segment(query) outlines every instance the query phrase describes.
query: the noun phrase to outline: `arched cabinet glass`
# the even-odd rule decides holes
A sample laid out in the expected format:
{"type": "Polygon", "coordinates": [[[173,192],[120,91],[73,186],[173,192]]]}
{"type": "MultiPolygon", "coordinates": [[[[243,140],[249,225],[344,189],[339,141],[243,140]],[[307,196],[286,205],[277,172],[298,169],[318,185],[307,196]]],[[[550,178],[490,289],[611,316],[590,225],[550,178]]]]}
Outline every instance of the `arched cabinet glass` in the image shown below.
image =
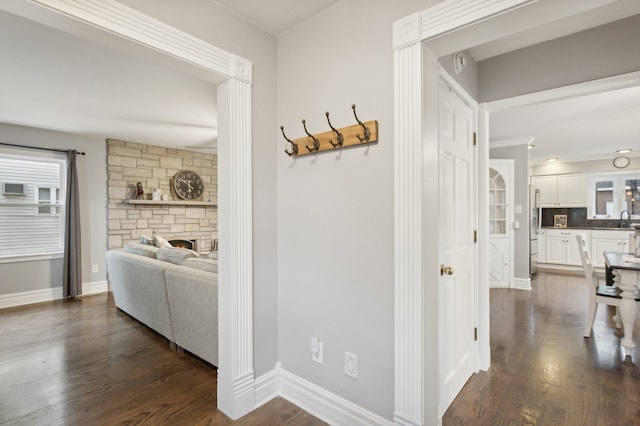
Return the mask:
{"type": "Polygon", "coordinates": [[[501,174],[491,167],[489,173],[490,177],[489,186],[489,234],[506,234],[507,228],[507,210],[506,187],[505,181],[501,174]]]}

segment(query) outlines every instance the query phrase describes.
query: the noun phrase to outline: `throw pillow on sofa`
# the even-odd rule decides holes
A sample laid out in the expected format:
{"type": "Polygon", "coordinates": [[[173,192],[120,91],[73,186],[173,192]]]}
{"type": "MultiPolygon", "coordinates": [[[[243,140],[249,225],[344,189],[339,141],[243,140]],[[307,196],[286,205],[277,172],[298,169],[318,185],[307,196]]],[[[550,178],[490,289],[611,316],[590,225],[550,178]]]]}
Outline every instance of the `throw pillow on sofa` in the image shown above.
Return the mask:
{"type": "Polygon", "coordinates": [[[168,247],[168,248],[172,247],[170,243],[165,239],[163,237],[156,234],[156,235],[153,236],[153,242],[155,245],[156,246],[160,248],[164,247],[168,247]]]}
{"type": "Polygon", "coordinates": [[[188,249],[169,247],[162,247],[158,249],[156,255],[156,259],[172,263],[177,265],[181,265],[184,260],[191,258],[196,258],[199,256],[197,252],[188,249]]]}
{"type": "Polygon", "coordinates": [[[139,255],[151,258],[156,258],[156,254],[159,250],[157,247],[139,243],[134,241],[128,241],[124,247],[124,251],[130,253],[139,255]]]}
{"type": "Polygon", "coordinates": [[[209,272],[213,272],[218,273],[218,268],[217,261],[213,259],[197,258],[188,258],[183,261],[181,265],[187,267],[198,269],[209,272]]]}

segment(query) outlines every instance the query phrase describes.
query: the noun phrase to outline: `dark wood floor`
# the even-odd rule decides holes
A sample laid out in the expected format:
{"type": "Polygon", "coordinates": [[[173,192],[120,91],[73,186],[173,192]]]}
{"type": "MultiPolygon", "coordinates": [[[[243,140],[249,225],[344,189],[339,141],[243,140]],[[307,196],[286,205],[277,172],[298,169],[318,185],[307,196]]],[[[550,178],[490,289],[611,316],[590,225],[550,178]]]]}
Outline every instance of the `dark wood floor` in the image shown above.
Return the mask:
{"type": "Polygon", "coordinates": [[[111,299],[103,294],[72,302],[54,302],[0,310],[0,425],[129,425],[133,424],[168,425],[326,425],[287,401],[277,398],[236,422],[232,421],[216,408],[217,373],[215,368],[188,354],[170,350],[168,341],[123,313],[117,312],[111,299]]]}
{"type": "MultiPolygon", "coordinates": [[[[75,302],[57,302],[0,310],[0,425],[105,425],[128,424],[177,425],[320,425],[324,423],[279,397],[235,423],[215,408],[217,370],[191,355],[171,350],[166,340],[114,308],[113,302],[102,294],[75,302]]],[[[533,291],[491,289],[491,338],[492,364],[490,370],[473,375],[444,416],[443,425],[640,425],[640,349],[636,349],[631,358],[625,358],[620,346],[620,336],[611,320],[612,310],[602,306],[598,309],[592,338],[582,338],[585,309],[584,278],[580,275],[555,274],[541,272],[533,282],[533,291]]],[[[634,334],[640,342],[640,326],[637,321],[634,334]]]]}
{"type": "MultiPolygon", "coordinates": [[[[612,320],[613,308],[599,306],[591,338],[582,338],[585,314],[586,293],[584,289],[584,276],[540,272],[532,283],[533,291],[491,289],[491,366],[489,371],[473,375],[445,414],[442,425],[640,425],[640,351],[636,348],[630,358],[626,358],[620,344],[621,334],[616,331],[612,320]]],[[[637,320],[634,332],[635,340],[640,342],[640,327],[637,320]]]]}

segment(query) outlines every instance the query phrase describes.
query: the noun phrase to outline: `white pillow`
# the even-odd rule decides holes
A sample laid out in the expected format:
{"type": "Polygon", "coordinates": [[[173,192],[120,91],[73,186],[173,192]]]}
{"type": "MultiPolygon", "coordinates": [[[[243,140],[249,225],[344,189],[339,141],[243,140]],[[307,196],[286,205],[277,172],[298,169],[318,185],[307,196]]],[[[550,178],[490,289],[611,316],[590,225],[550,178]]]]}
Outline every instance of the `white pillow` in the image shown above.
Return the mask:
{"type": "Polygon", "coordinates": [[[124,247],[124,251],[130,253],[148,257],[152,258],[156,258],[156,254],[159,249],[153,246],[139,243],[134,241],[128,241],[124,247]]]}
{"type": "Polygon", "coordinates": [[[141,244],[150,245],[152,246],[156,244],[154,244],[153,239],[145,235],[141,235],[139,238],[139,241],[141,244]]]}
{"type": "Polygon", "coordinates": [[[156,246],[161,248],[164,247],[168,247],[168,248],[172,247],[170,243],[165,239],[163,237],[156,234],[153,238],[153,242],[156,246]]]}
{"type": "Polygon", "coordinates": [[[199,256],[197,252],[188,249],[169,247],[161,247],[156,254],[156,259],[179,265],[186,259],[191,258],[195,258],[199,256]]]}
{"type": "Polygon", "coordinates": [[[183,266],[198,269],[209,272],[218,272],[218,268],[217,261],[212,259],[198,258],[187,258],[180,264],[183,266]]]}

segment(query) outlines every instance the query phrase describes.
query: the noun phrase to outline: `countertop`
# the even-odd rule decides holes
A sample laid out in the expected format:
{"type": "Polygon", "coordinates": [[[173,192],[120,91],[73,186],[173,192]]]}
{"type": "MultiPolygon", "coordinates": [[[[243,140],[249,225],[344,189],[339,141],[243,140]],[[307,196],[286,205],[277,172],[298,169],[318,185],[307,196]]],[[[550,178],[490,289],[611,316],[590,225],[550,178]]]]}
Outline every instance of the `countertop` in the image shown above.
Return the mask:
{"type": "Polygon", "coordinates": [[[574,227],[558,228],[550,226],[544,226],[540,229],[546,229],[569,230],[567,231],[576,230],[597,230],[616,231],[635,232],[635,228],[627,227],[622,228],[620,227],[574,227]]]}

